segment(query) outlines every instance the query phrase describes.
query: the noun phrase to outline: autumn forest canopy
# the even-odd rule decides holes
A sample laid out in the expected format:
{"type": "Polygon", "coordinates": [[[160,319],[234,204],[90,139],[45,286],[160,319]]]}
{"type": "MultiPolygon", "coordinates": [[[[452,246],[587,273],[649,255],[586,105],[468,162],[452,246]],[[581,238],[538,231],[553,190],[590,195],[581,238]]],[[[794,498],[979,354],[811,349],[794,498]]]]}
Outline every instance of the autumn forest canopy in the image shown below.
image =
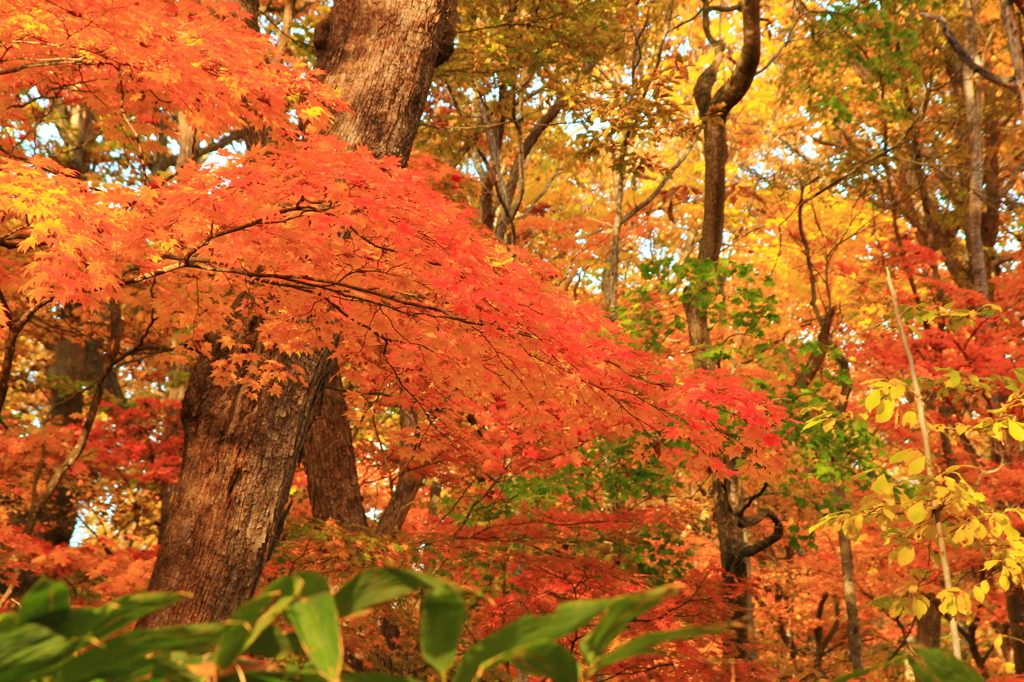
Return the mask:
{"type": "Polygon", "coordinates": [[[300,658],[325,680],[449,680],[477,680],[830,680],[866,667],[863,680],[925,679],[928,660],[993,680],[1024,675],[1024,5],[1023,0],[737,0],[346,0],[2,0],[0,21],[0,667],[30,664],[58,632],[72,671],[1,679],[143,679],[101,668],[119,656],[152,679],[285,679],[300,658]],[[171,675],[139,647],[160,648],[143,633],[176,633],[174,650],[197,652],[202,635],[220,648],[171,675]],[[344,648],[315,639],[325,612],[343,624],[344,648]],[[118,610],[133,614],[98,635],[81,623],[118,610]],[[562,629],[519,617],[556,610],[562,629]],[[133,635],[97,645],[143,615],[133,635]],[[142,590],[188,592],[162,602],[142,590]]]}

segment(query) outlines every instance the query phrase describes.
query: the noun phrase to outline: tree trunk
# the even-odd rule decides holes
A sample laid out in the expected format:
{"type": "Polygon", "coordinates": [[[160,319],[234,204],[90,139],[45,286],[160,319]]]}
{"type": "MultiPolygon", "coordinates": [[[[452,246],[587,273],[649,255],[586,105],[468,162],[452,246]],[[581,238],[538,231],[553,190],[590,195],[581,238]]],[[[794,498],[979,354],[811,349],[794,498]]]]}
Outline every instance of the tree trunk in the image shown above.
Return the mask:
{"type": "Polygon", "coordinates": [[[308,479],[308,489],[314,517],[320,519],[333,519],[343,525],[368,526],[362,498],[356,465],[356,458],[350,424],[347,418],[347,407],[343,385],[335,376],[328,384],[313,416],[312,424],[303,448],[303,462],[308,479]]]}
{"type": "Polygon", "coordinates": [[[927,612],[918,620],[917,631],[917,645],[926,648],[938,648],[941,646],[942,616],[938,608],[939,604],[938,600],[932,595],[926,595],[929,599],[929,606],[927,612]]]}
{"type": "MultiPolygon", "coordinates": [[[[229,354],[219,347],[212,359],[203,358],[194,366],[182,408],[185,442],[181,475],[167,503],[159,551],[150,584],[151,590],[186,590],[195,596],[148,617],[141,622],[146,628],[224,619],[255,591],[264,565],[277,543],[287,512],[289,490],[313,407],[323,389],[329,363],[325,354],[273,357],[300,366],[311,383],[288,382],[276,397],[265,390],[254,400],[239,383],[218,387],[211,375],[211,362],[229,354]]],[[[238,340],[269,356],[258,344],[258,318],[249,318],[246,336],[238,340]]]]}
{"type": "Polygon", "coordinates": [[[859,610],[856,595],[856,585],[854,573],[854,562],[851,541],[841,530],[839,536],[840,555],[844,594],[847,616],[848,638],[848,647],[852,668],[856,670],[863,668],[863,648],[860,625],[859,610]]]}
{"type": "MultiPolygon", "coordinates": [[[[742,0],[740,7],[743,19],[743,41],[740,56],[729,79],[716,92],[714,88],[725,45],[710,34],[710,6],[705,4],[702,11],[707,39],[715,45],[717,56],[696,81],[693,95],[703,122],[705,167],[704,210],[698,256],[703,261],[718,262],[723,244],[725,228],[726,167],[728,155],[726,120],[729,113],[748,91],[756,73],[760,55],[760,0],[742,0]]],[[[712,495],[722,566],[727,582],[743,584],[750,576],[750,558],[776,543],[783,536],[783,525],[773,510],[763,508],[750,518],[744,516],[746,509],[761,493],[746,499],[742,496],[739,479],[732,478],[714,481],[712,495]],[[748,545],[746,529],[767,518],[773,522],[773,530],[768,537],[748,545]]],[[[686,310],[689,338],[696,368],[711,370],[719,365],[715,358],[699,357],[711,341],[707,309],[695,303],[687,303],[686,310]]],[[[741,655],[748,657],[752,654],[746,645],[753,636],[753,604],[749,592],[744,588],[736,600],[737,612],[734,618],[742,624],[734,630],[741,655]]]]}
{"type": "MultiPolygon", "coordinates": [[[[976,87],[976,76],[973,70],[962,64],[962,87],[967,129],[968,153],[968,216],[966,228],[966,241],[970,258],[972,283],[975,290],[985,296],[989,297],[988,272],[982,234],[982,223],[985,199],[983,181],[984,172],[983,123],[981,94],[976,87]]],[[[964,5],[967,24],[966,47],[972,59],[976,59],[978,27],[974,0],[965,0],[964,5]]]]}
{"type": "MultiPolygon", "coordinates": [[[[254,592],[264,565],[282,531],[293,472],[320,394],[334,372],[325,352],[289,357],[262,349],[265,357],[304,368],[307,383],[289,382],[278,397],[264,391],[253,402],[238,385],[218,386],[212,381],[210,359],[201,359],[192,370],[182,414],[186,437],[181,476],[171,498],[150,590],[192,590],[195,598],[146,618],[145,627],[222,619],[254,592]]],[[[326,71],[326,81],[341,91],[356,113],[341,115],[332,130],[350,142],[369,146],[374,152],[408,158],[435,65],[443,61],[452,51],[455,19],[455,0],[357,0],[337,5],[317,29],[315,43],[318,50],[317,67],[326,71]]],[[[258,320],[248,319],[248,342],[259,349],[258,320]]],[[[326,428],[322,417],[315,428],[326,428]]]]}
{"type": "Polygon", "coordinates": [[[1000,0],[1000,12],[1014,73],[1014,85],[1018,98],[1018,105],[1021,117],[1024,118],[1024,44],[1022,44],[1022,32],[1020,15],[1014,5],[1014,0],[1000,0]]]}
{"type": "Polygon", "coordinates": [[[456,22],[456,3],[452,0],[354,0],[338,4],[316,29],[314,44],[317,50],[316,68],[326,71],[325,82],[335,88],[351,107],[353,112],[338,114],[330,131],[354,145],[366,145],[377,155],[399,156],[404,164],[408,159],[426,100],[434,68],[446,61],[453,51],[456,22]]]}
{"type": "Polygon", "coordinates": [[[1013,586],[1007,591],[1006,596],[1007,617],[1009,622],[1009,636],[1016,675],[1024,674],[1024,590],[1019,586],[1013,586]]]}

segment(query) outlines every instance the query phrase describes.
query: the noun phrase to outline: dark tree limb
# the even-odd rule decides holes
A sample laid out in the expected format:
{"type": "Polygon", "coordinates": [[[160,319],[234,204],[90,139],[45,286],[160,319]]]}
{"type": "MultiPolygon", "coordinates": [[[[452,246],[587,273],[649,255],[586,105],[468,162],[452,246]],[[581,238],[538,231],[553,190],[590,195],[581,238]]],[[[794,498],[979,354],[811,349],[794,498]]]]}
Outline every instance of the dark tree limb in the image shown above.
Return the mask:
{"type": "Polygon", "coordinates": [[[759,512],[752,517],[746,518],[740,520],[740,526],[746,528],[758,524],[766,518],[771,520],[773,524],[773,530],[769,535],[754,543],[745,546],[741,551],[741,555],[745,558],[752,557],[764,551],[779,541],[784,536],[784,526],[778,515],[772,510],[768,508],[762,508],[759,512]]]}
{"type": "Polygon", "coordinates": [[[1010,89],[1016,90],[1015,79],[998,75],[976,62],[954,35],[945,18],[931,13],[919,13],[920,16],[933,20],[939,24],[949,45],[965,65],[979,75],[996,85],[1010,89]]]}

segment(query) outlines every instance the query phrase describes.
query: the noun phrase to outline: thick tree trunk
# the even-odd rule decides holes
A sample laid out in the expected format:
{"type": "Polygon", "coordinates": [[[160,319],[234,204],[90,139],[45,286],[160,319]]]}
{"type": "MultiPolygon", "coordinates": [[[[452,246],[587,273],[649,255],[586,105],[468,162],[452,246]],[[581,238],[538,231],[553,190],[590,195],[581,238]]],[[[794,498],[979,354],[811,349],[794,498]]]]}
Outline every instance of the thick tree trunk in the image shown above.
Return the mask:
{"type": "Polygon", "coordinates": [[[347,418],[347,406],[341,381],[334,377],[326,387],[320,403],[314,413],[312,424],[303,448],[303,462],[308,479],[308,488],[314,517],[321,519],[333,519],[343,525],[368,526],[362,499],[350,424],[347,418]]]}
{"type": "Polygon", "coordinates": [[[393,155],[407,161],[426,100],[434,68],[447,60],[454,48],[456,5],[453,0],[356,0],[338,4],[316,29],[314,44],[317,50],[316,68],[326,71],[325,82],[335,88],[351,107],[352,112],[338,115],[331,129],[332,133],[355,145],[366,145],[377,155],[393,155]]]}
{"type": "MultiPolygon", "coordinates": [[[[312,410],[323,389],[329,363],[325,355],[275,356],[276,360],[300,366],[311,383],[288,382],[276,397],[265,390],[254,400],[239,383],[218,387],[211,376],[211,362],[229,353],[218,348],[213,359],[201,359],[193,369],[181,412],[185,431],[185,449],[181,475],[167,503],[158,556],[150,584],[152,590],[186,590],[195,596],[142,621],[145,628],[224,619],[254,592],[265,563],[276,545],[286,516],[289,490],[312,410]]],[[[258,347],[258,318],[250,318],[246,336],[238,341],[258,347]]]]}
{"type": "MultiPolygon", "coordinates": [[[[281,533],[294,469],[322,390],[335,371],[325,352],[289,357],[263,350],[264,355],[287,364],[299,364],[305,371],[306,383],[291,382],[278,397],[263,392],[253,402],[239,386],[217,386],[212,382],[210,360],[203,359],[193,368],[182,414],[186,437],[181,476],[171,499],[150,589],[189,591],[196,597],[144,620],[146,627],[222,619],[253,593],[265,563],[281,533]]],[[[355,0],[337,5],[318,28],[315,41],[318,52],[317,67],[325,70],[327,82],[339,88],[356,113],[341,115],[332,130],[352,143],[367,145],[378,155],[391,154],[407,160],[430,84],[432,69],[451,53],[454,38],[455,0],[355,0]]],[[[259,348],[257,320],[249,319],[250,344],[259,348]]]]}

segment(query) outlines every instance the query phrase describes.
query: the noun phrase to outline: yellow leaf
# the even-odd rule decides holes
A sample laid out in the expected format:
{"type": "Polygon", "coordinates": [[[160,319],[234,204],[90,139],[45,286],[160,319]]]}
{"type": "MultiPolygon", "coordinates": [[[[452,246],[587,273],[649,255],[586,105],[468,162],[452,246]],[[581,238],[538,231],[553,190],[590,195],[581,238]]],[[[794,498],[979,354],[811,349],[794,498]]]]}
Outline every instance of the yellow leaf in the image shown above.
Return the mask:
{"type": "Polygon", "coordinates": [[[902,423],[904,427],[912,428],[918,425],[918,414],[914,411],[907,411],[902,418],[902,423]]]}
{"type": "Polygon", "coordinates": [[[921,473],[925,467],[926,461],[924,456],[921,456],[910,461],[908,465],[908,473],[911,475],[915,475],[921,473]]]}
{"type": "Polygon", "coordinates": [[[884,423],[890,420],[895,412],[896,402],[892,400],[885,399],[879,407],[876,413],[876,421],[880,423],[884,423]]]}
{"type": "Polygon", "coordinates": [[[515,256],[514,252],[508,252],[504,254],[493,260],[490,260],[490,264],[494,267],[501,267],[507,265],[511,263],[515,260],[515,256]]]}
{"type": "Polygon", "coordinates": [[[909,546],[904,546],[898,550],[897,557],[897,561],[900,566],[906,566],[914,560],[916,554],[914,548],[909,546]]]}
{"type": "Polygon", "coordinates": [[[881,393],[877,390],[872,390],[867,396],[864,402],[864,404],[867,410],[871,410],[878,406],[880,402],[881,398],[881,393]]]}
{"type": "Polygon", "coordinates": [[[881,496],[888,497],[892,497],[892,488],[884,474],[878,477],[871,485],[871,490],[881,496]]]}
{"type": "Polygon", "coordinates": [[[955,388],[960,385],[961,381],[961,377],[958,371],[953,370],[947,375],[947,379],[944,383],[945,387],[950,388],[955,388]]]}
{"type": "Polygon", "coordinates": [[[928,511],[924,502],[919,502],[908,509],[906,514],[911,523],[918,524],[925,520],[928,516],[928,511]]]}
{"type": "Polygon", "coordinates": [[[1007,423],[1007,431],[1012,438],[1017,441],[1024,441],[1024,425],[1012,419],[1007,423]]]}
{"type": "Polygon", "coordinates": [[[923,618],[926,614],[929,608],[929,600],[922,596],[918,595],[913,598],[910,609],[917,618],[923,618]]]}

